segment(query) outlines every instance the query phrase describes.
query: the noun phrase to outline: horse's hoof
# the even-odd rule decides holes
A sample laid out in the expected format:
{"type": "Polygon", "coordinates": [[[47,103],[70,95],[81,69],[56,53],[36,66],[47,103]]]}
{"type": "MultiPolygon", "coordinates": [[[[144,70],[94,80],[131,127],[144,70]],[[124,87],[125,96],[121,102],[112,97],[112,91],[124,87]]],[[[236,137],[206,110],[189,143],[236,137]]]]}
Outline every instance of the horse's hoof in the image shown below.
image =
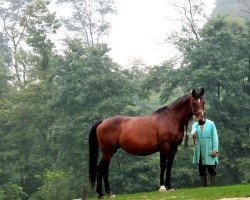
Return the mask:
{"type": "Polygon", "coordinates": [[[112,192],[109,193],[109,198],[116,198],[116,195],[112,192]]]}
{"type": "Polygon", "coordinates": [[[161,185],[163,186],[160,186],[159,192],[166,192],[167,191],[165,186],[161,185]]]}
{"type": "Polygon", "coordinates": [[[104,199],[106,197],[104,196],[99,196],[98,199],[104,199]]]}
{"type": "Polygon", "coordinates": [[[168,189],[169,192],[172,192],[176,190],[173,188],[168,189]]]}

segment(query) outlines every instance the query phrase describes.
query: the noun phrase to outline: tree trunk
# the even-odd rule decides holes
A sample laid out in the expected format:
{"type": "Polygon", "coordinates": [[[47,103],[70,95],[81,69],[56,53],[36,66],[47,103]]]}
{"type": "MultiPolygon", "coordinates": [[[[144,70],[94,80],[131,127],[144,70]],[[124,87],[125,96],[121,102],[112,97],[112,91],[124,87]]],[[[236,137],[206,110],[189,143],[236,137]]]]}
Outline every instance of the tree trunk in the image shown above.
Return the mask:
{"type": "Polygon", "coordinates": [[[247,86],[246,92],[249,96],[250,94],[250,58],[248,61],[248,76],[247,85],[246,88],[247,86]]]}
{"type": "Polygon", "coordinates": [[[221,87],[219,83],[217,86],[217,93],[218,101],[220,101],[221,93],[221,87]]]}

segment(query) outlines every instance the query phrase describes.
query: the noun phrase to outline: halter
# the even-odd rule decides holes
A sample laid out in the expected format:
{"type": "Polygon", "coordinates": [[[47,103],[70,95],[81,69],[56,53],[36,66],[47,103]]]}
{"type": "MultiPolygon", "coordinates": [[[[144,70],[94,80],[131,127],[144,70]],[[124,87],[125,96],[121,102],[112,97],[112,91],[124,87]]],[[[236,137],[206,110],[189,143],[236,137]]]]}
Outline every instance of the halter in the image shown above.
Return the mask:
{"type": "MultiPolygon", "coordinates": [[[[194,109],[192,104],[190,100],[190,104],[191,110],[193,115],[195,115],[200,112],[203,113],[203,109],[202,111],[201,109],[196,111],[195,113],[194,110],[194,109]]],[[[200,101],[200,99],[197,100],[200,101]]]]}

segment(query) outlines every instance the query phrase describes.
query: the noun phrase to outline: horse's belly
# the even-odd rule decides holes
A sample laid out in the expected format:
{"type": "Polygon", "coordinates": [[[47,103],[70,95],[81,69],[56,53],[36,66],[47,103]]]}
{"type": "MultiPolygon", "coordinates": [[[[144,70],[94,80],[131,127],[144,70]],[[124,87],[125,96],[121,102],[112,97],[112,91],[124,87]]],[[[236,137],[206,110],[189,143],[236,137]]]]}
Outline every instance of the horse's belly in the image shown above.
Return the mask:
{"type": "Polygon", "coordinates": [[[123,149],[128,153],[134,155],[142,156],[146,156],[154,153],[158,151],[158,150],[157,148],[153,149],[147,149],[149,150],[143,149],[136,149],[126,148],[128,149],[121,148],[123,149]]]}
{"type": "Polygon", "coordinates": [[[141,155],[141,156],[145,155],[149,155],[158,151],[158,146],[156,141],[152,141],[154,140],[152,138],[147,140],[146,138],[139,140],[140,141],[131,139],[127,138],[129,139],[124,139],[124,140],[120,142],[120,147],[128,153],[135,155],[141,155]],[[145,141],[146,140],[148,141],[145,141]]]}

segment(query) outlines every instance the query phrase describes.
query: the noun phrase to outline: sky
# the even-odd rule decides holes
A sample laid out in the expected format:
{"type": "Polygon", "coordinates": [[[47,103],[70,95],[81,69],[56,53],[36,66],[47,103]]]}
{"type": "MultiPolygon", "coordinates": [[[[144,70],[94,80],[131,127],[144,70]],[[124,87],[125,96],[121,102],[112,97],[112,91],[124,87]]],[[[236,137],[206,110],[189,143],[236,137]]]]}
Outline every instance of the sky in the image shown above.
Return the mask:
{"type": "Polygon", "coordinates": [[[169,57],[173,57],[177,52],[171,44],[165,42],[166,38],[166,34],[179,28],[178,23],[167,20],[168,17],[174,14],[174,11],[170,9],[164,0],[116,0],[117,15],[113,16],[111,23],[112,29],[111,27],[108,43],[111,48],[110,56],[114,59],[114,61],[124,66],[131,65],[135,59],[139,60],[148,65],[160,64],[169,57]]]}
{"type": "Polygon", "coordinates": [[[111,48],[110,56],[117,62],[123,66],[129,65],[136,59],[140,60],[148,65],[158,64],[168,57],[174,55],[173,46],[165,42],[167,32],[175,30],[179,26],[175,23],[167,21],[167,17],[174,11],[170,10],[164,0],[116,0],[117,15],[113,16],[108,43],[111,48]]]}
{"type": "MultiPolygon", "coordinates": [[[[108,40],[108,43],[111,49],[110,55],[114,61],[126,67],[132,64],[135,59],[139,60],[148,65],[156,65],[162,63],[162,62],[175,56],[179,53],[172,44],[166,42],[167,34],[171,34],[174,30],[180,30],[181,25],[176,19],[178,14],[176,10],[167,3],[167,0],[115,0],[117,15],[112,16],[111,26],[112,26],[108,40]]],[[[206,0],[206,14],[209,15],[214,7],[214,0],[206,0]]]]}
{"type": "MultiPolygon", "coordinates": [[[[130,67],[136,59],[140,61],[148,66],[157,65],[179,54],[172,44],[166,42],[167,35],[171,34],[175,30],[180,30],[181,25],[178,21],[174,20],[178,18],[178,14],[176,10],[168,4],[169,0],[114,0],[117,14],[111,16],[111,28],[108,36],[106,40],[110,49],[109,56],[117,63],[124,67],[130,67]]],[[[209,15],[214,7],[215,0],[206,0],[206,14],[209,15]]],[[[58,4],[56,11],[60,10],[59,15],[64,15],[71,11],[66,8],[58,8],[58,4]]]]}

